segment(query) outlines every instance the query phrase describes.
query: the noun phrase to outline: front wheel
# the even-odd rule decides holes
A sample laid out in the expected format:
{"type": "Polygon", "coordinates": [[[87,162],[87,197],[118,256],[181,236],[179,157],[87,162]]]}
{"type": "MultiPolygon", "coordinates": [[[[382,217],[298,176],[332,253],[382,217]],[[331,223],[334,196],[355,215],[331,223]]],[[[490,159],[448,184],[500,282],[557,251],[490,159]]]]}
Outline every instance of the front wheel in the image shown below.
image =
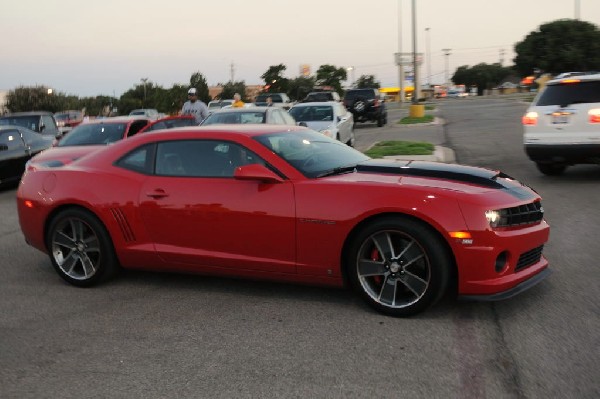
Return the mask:
{"type": "Polygon", "coordinates": [[[544,174],[550,176],[554,176],[562,174],[566,169],[566,165],[562,164],[546,163],[536,163],[537,168],[544,174]]]}
{"type": "Polygon", "coordinates": [[[409,316],[421,312],[441,298],[447,288],[452,262],[451,258],[441,238],[427,226],[420,222],[402,217],[389,217],[375,221],[359,232],[352,242],[346,262],[348,276],[353,287],[371,307],[382,313],[393,316],[409,316]]]}
{"type": "Polygon", "coordinates": [[[117,260],[110,237],[104,226],[96,216],[84,210],[72,208],[61,212],[53,218],[50,224],[46,238],[51,261],[58,274],[66,281],[76,286],[85,287],[91,286],[107,279],[116,273],[118,266],[117,260]]]}

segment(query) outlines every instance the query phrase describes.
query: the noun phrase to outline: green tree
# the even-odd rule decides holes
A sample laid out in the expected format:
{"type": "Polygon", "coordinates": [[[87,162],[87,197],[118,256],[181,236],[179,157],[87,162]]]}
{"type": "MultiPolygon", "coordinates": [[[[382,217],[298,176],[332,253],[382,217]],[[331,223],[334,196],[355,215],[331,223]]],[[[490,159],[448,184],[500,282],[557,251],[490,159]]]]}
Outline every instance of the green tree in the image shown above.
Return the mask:
{"type": "Polygon", "coordinates": [[[380,88],[381,86],[379,81],[375,80],[375,76],[373,75],[361,75],[357,81],[356,83],[356,87],[359,88],[380,88]]]}
{"type": "Polygon", "coordinates": [[[196,88],[198,96],[198,99],[206,103],[208,103],[211,99],[209,92],[208,85],[206,79],[200,72],[196,72],[190,76],[190,87],[196,88]]]}
{"type": "Polygon", "coordinates": [[[272,92],[278,92],[287,93],[288,91],[289,80],[283,76],[283,72],[288,68],[285,65],[279,64],[280,65],[270,66],[266,72],[261,75],[261,77],[265,83],[265,91],[272,92]]]}
{"type": "Polygon", "coordinates": [[[236,82],[231,82],[231,81],[223,85],[223,89],[221,93],[217,97],[220,99],[232,99],[235,93],[239,93],[242,97],[242,101],[248,102],[246,95],[246,86],[244,81],[236,82]]]}
{"type": "Polygon", "coordinates": [[[523,41],[517,43],[514,48],[516,55],[514,59],[515,68],[522,76],[532,74],[535,69],[554,74],[569,71],[587,71],[600,70],[600,32],[597,26],[586,21],[563,19],[540,25],[539,29],[528,34],[523,41]]]}
{"type": "Polygon", "coordinates": [[[332,65],[325,64],[320,66],[317,71],[316,76],[316,81],[317,85],[324,86],[329,86],[339,93],[343,93],[341,81],[347,80],[347,73],[346,69],[342,67],[338,68],[332,65]]]}
{"type": "Polygon", "coordinates": [[[502,80],[513,73],[513,69],[506,67],[502,67],[499,63],[491,64],[480,63],[472,67],[466,66],[462,66],[457,69],[452,77],[452,82],[455,84],[462,84],[466,86],[477,86],[479,95],[483,94],[484,90],[493,88],[500,84],[502,80]]]}
{"type": "Polygon", "coordinates": [[[315,78],[311,77],[300,76],[296,78],[289,81],[289,97],[293,100],[302,100],[306,95],[314,90],[315,82],[315,78]]]}
{"type": "Polygon", "coordinates": [[[61,111],[63,106],[65,97],[62,93],[55,92],[46,86],[38,86],[32,87],[20,86],[12,90],[9,91],[6,98],[6,109],[10,112],[43,111],[56,112],[61,111]]]}

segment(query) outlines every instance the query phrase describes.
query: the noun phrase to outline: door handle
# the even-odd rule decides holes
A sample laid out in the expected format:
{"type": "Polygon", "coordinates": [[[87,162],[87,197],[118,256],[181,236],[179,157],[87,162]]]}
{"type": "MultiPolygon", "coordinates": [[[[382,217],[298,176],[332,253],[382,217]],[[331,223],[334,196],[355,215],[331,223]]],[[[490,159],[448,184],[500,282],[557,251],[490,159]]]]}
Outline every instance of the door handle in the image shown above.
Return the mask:
{"type": "Polygon", "coordinates": [[[164,190],[160,189],[157,189],[153,192],[147,193],[146,195],[154,199],[159,199],[164,198],[169,196],[164,190]]]}

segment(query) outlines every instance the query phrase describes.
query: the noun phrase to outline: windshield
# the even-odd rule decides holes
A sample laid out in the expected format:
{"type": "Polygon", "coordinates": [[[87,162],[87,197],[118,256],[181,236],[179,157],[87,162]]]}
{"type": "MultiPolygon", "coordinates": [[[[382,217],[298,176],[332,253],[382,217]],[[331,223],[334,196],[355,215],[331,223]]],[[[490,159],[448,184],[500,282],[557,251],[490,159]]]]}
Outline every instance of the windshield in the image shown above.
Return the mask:
{"type": "Polygon", "coordinates": [[[249,112],[218,112],[210,115],[201,125],[224,124],[260,124],[265,123],[265,112],[247,111],[249,112]]]}
{"type": "Polygon", "coordinates": [[[320,121],[333,121],[333,110],[331,106],[299,106],[297,107],[293,107],[289,112],[294,118],[297,122],[320,121]]]}
{"type": "Polygon", "coordinates": [[[286,132],[274,134],[257,136],[255,139],[270,150],[274,152],[307,177],[314,178],[342,168],[352,167],[363,161],[370,159],[362,153],[338,141],[311,130],[304,130],[300,131],[286,132]]]}
{"type": "Polygon", "coordinates": [[[124,123],[96,123],[92,124],[88,124],[80,125],[75,128],[58,142],[58,147],[73,146],[107,144],[118,141],[124,138],[127,125],[124,123]]]}
{"type": "Polygon", "coordinates": [[[39,127],[40,117],[38,116],[8,116],[0,118],[0,125],[8,125],[19,126],[27,128],[34,131],[39,131],[39,127]]]}

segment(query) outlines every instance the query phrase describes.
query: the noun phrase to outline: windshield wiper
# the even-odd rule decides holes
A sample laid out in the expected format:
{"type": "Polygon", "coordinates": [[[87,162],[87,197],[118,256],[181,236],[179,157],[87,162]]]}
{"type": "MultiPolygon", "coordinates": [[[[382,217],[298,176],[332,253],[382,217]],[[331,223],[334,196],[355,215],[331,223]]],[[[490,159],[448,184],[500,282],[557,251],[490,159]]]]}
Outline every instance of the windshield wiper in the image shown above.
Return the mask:
{"type": "Polygon", "coordinates": [[[336,167],[336,168],[326,171],[316,176],[318,178],[329,176],[342,174],[354,172],[356,169],[356,165],[350,165],[348,166],[336,167]]]}

